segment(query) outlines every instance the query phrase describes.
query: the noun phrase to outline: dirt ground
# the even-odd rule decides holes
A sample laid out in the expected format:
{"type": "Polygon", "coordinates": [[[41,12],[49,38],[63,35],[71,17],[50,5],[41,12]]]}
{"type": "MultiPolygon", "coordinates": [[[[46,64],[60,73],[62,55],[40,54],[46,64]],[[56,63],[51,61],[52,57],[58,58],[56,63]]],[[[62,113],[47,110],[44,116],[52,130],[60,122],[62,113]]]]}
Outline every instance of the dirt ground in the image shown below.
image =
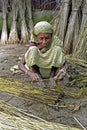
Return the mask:
{"type": "MultiPolygon", "coordinates": [[[[57,108],[59,109],[54,109],[53,107],[47,106],[45,104],[38,102],[32,102],[34,103],[27,102],[23,99],[22,98],[18,98],[12,95],[8,95],[7,93],[3,92],[0,91],[0,99],[4,100],[5,101],[9,104],[19,108],[25,111],[48,121],[62,123],[62,124],[66,124],[72,126],[82,128],[82,126],[84,130],[86,130],[87,128],[87,100],[82,99],[78,99],[72,98],[69,96],[65,96],[60,100],[60,104],[62,105],[66,104],[70,104],[72,109],[74,103],[74,105],[76,105],[81,104],[78,110],[74,111],[71,109],[67,107],[68,108],[63,107],[57,108]],[[75,120],[77,119],[80,123],[80,124],[75,120]]],[[[12,66],[17,65],[20,59],[20,58],[24,53],[26,49],[26,47],[27,46],[18,44],[20,45],[13,44],[15,45],[6,45],[0,46],[0,76],[3,77],[8,78],[12,80],[15,80],[24,82],[28,82],[31,80],[21,72],[19,73],[13,73],[10,69],[12,66]]]]}

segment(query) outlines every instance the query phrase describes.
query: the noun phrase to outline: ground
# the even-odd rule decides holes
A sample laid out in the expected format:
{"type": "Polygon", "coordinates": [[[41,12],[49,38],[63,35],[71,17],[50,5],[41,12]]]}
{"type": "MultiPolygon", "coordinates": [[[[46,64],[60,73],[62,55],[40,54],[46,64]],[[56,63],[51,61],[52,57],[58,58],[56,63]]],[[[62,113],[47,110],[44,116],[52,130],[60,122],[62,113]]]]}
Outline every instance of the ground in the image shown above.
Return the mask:
{"type": "MultiPolygon", "coordinates": [[[[62,107],[55,109],[57,108],[51,107],[49,106],[44,104],[37,101],[31,102],[25,100],[19,97],[17,97],[13,95],[0,91],[0,99],[4,100],[5,101],[9,104],[19,108],[26,112],[27,112],[39,117],[48,121],[56,122],[69,125],[72,126],[81,128],[84,127],[84,130],[86,130],[87,126],[87,100],[73,98],[69,96],[65,96],[61,98],[60,103],[61,105],[68,104],[71,106],[67,107],[62,107]],[[80,104],[81,104],[79,108],[79,109],[73,111],[73,104],[77,105],[80,104]],[[75,120],[77,119],[80,123],[80,124],[75,120]]],[[[18,44],[19,45],[13,44],[15,45],[1,45],[0,48],[0,76],[4,78],[9,78],[9,79],[14,81],[15,80],[24,82],[28,82],[31,80],[21,72],[19,73],[13,73],[10,69],[12,66],[17,65],[20,59],[24,53],[26,49],[26,45],[22,45],[18,44]]]]}

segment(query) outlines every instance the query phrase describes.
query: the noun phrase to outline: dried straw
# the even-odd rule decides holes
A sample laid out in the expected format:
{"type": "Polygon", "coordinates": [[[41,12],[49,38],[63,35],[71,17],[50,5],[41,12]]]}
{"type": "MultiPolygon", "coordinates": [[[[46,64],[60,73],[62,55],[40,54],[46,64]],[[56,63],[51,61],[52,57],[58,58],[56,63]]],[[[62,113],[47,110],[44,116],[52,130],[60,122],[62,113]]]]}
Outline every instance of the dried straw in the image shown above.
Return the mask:
{"type": "Polygon", "coordinates": [[[0,102],[0,130],[81,130],[81,129],[73,127],[70,127],[70,126],[57,123],[49,122],[41,119],[30,114],[27,115],[27,114],[19,110],[18,109],[8,105],[1,101],[0,102]]]}

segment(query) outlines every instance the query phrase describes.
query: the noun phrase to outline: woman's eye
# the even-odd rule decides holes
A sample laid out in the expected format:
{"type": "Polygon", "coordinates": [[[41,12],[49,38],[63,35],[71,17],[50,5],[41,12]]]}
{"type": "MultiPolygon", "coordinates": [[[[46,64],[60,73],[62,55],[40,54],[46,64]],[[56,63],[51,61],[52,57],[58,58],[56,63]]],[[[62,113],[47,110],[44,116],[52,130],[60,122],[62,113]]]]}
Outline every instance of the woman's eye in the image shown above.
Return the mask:
{"type": "Polygon", "coordinates": [[[43,38],[39,38],[39,40],[43,40],[43,38]]]}
{"type": "Polygon", "coordinates": [[[40,38],[40,40],[48,40],[50,38],[40,38]]]}
{"type": "Polygon", "coordinates": [[[43,38],[39,39],[42,40],[43,40],[43,38]]]}
{"type": "Polygon", "coordinates": [[[49,37],[45,38],[47,40],[50,38],[47,38],[49,37]]]}

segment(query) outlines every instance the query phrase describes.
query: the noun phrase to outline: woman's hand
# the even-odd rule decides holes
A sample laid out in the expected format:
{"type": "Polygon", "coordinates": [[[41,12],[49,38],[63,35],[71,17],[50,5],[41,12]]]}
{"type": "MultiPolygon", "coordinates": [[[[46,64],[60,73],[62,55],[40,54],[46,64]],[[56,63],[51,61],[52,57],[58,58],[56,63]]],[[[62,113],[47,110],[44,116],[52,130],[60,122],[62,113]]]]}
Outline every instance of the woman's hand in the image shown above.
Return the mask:
{"type": "Polygon", "coordinates": [[[36,73],[31,72],[33,73],[30,75],[30,76],[33,82],[34,81],[39,81],[40,79],[39,75],[36,73]]]}
{"type": "Polygon", "coordinates": [[[64,75],[65,75],[66,71],[64,69],[60,69],[57,74],[58,75],[54,76],[54,80],[62,80],[64,75]]]}
{"type": "Polygon", "coordinates": [[[60,69],[54,78],[54,80],[59,80],[59,81],[63,79],[63,78],[66,73],[67,67],[68,69],[68,64],[66,60],[65,62],[62,69],[60,69]]]}
{"type": "Polygon", "coordinates": [[[32,72],[28,70],[24,73],[27,75],[31,77],[32,81],[39,81],[41,79],[39,74],[32,72]]]}
{"type": "Polygon", "coordinates": [[[28,70],[26,71],[27,73],[26,74],[31,77],[32,81],[36,83],[39,87],[43,87],[44,89],[45,85],[40,75],[40,74],[32,72],[28,70]]]}

